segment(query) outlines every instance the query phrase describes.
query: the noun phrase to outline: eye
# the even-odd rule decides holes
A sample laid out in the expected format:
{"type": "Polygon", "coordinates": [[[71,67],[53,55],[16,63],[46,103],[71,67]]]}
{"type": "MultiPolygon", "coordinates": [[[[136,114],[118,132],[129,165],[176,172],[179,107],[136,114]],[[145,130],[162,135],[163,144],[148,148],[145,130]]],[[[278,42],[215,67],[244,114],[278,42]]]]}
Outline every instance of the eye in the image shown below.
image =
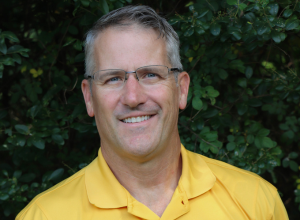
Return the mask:
{"type": "Polygon", "coordinates": [[[117,76],[113,76],[115,77],[112,77],[106,80],[105,83],[106,84],[114,84],[119,83],[123,81],[124,81],[121,77],[117,76]]]}
{"type": "Polygon", "coordinates": [[[147,73],[145,76],[145,77],[150,78],[158,77],[158,75],[154,73],[147,73]]]}
{"type": "Polygon", "coordinates": [[[110,82],[120,81],[122,80],[118,77],[114,77],[108,80],[110,82]]]}

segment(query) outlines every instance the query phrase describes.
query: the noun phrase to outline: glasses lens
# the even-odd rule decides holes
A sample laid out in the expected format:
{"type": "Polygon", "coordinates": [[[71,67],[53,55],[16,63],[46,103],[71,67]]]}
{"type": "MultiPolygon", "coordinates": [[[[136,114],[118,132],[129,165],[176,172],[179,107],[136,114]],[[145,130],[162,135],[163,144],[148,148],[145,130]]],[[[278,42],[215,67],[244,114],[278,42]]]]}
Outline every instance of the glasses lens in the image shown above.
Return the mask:
{"type": "Polygon", "coordinates": [[[118,87],[122,86],[123,83],[125,78],[125,71],[116,69],[117,70],[102,70],[95,73],[94,78],[95,82],[102,85],[102,86],[109,87],[118,87]]]}
{"type": "Polygon", "coordinates": [[[168,75],[168,68],[165,66],[147,66],[137,69],[137,75],[139,79],[140,83],[147,85],[151,85],[160,83],[167,79],[168,75]]]}

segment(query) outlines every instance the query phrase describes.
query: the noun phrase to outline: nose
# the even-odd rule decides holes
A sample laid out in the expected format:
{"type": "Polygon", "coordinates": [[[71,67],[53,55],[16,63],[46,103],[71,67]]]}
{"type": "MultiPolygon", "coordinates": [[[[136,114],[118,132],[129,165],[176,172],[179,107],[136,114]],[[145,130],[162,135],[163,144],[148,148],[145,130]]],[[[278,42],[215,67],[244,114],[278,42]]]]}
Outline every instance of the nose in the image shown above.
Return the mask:
{"type": "Polygon", "coordinates": [[[121,103],[124,105],[126,105],[131,108],[134,108],[141,104],[145,103],[146,101],[146,96],[144,92],[144,88],[141,86],[135,73],[133,71],[132,74],[127,73],[127,80],[123,83],[125,83],[123,87],[121,99],[121,103]]]}

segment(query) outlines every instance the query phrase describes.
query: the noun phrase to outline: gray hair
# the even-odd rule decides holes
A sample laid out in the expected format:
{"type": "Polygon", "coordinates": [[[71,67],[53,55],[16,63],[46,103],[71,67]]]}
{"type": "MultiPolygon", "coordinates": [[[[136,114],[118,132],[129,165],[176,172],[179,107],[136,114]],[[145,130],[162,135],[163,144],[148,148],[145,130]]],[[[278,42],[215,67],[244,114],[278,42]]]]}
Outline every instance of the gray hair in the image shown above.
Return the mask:
{"type": "MultiPolygon", "coordinates": [[[[165,39],[166,44],[166,48],[169,61],[172,67],[178,68],[182,71],[182,65],[180,60],[179,47],[179,39],[177,34],[169,23],[162,17],[157,14],[153,9],[148,6],[126,6],[121,8],[114,10],[107,14],[101,17],[87,33],[85,43],[85,77],[89,76],[96,71],[95,61],[94,56],[94,44],[95,40],[99,34],[107,28],[112,27],[123,27],[130,26],[134,24],[140,25],[145,28],[153,28],[159,32],[159,36],[165,39]]],[[[177,79],[177,74],[175,74],[175,75],[177,79]]]]}

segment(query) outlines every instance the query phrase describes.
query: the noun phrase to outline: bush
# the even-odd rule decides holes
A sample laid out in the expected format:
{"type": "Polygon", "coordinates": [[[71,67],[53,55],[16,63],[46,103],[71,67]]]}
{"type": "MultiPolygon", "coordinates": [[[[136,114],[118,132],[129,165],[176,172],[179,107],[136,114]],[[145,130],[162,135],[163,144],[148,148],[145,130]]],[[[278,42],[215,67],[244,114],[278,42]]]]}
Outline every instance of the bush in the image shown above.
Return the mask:
{"type": "MultiPolygon", "coordinates": [[[[221,160],[263,176],[277,187],[287,208],[291,220],[299,217],[300,190],[299,159],[298,154],[299,148],[300,108],[299,104],[300,94],[299,58],[300,2],[289,0],[226,0],[198,0],[193,2],[185,1],[163,1],[159,3],[143,1],[165,15],[178,33],[181,40],[181,54],[184,67],[191,77],[191,83],[188,99],[188,107],[180,113],[178,125],[182,142],[187,149],[221,160]]],[[[142,2],[127,0],[114,0],[34,1],[28,2],[12,0],[3,4],[1,15],[2,27],[0,34],[0,72],[1,82],[0,101],[1,150],[0,171],[0,219],[12,219],[36,195],[84,167],[96,157],[99,146],[99,138],[94,119],[87,116],[79,84],[83,78],[84,69],[83,36],[96,20],[109,11],[130,3],[135,4],[142,2]]]]}

